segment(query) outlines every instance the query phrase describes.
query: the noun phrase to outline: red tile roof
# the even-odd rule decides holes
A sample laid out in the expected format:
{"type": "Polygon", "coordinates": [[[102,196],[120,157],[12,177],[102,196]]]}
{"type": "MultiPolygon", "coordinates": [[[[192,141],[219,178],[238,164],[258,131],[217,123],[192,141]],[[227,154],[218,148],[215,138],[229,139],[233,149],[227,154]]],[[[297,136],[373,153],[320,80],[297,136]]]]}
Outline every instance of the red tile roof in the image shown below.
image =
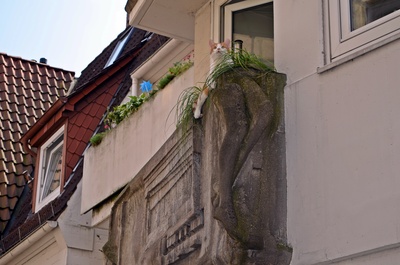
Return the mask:
{"type": "Polygon", "coordinates": [[[34,214],[29,214],[32,195],[30,189],[25,188],[18,204],[12,216],[12,226],[9,233],[0,239],[0,255],[25,238],[41,224],[49,220],[56,220],[65,208],[70,197],[73,193],[82,176],[83,166],[83,154],[94,131],[104,127],[99,123],[107,109],[120,104],[127,94],[131,86],[130,73],[140,65],[170,39],[156,34],[151,38],[147,38],[146,31],[135,29],[120,55],[112,65],[104,69],[105,64],[124,32],[107,47],[103,51],[83,72],[71,93],[66,97],[60,98],[23,137],[21,141],[27,146],[29,138],[31,147],[40,146],[42,140],[50,135],[55,128],[66,121],[68,130],[66,137],[67,152],[66,156],[65,181],[64,189],[59,196],[34,214]]]}
{"type": "Polygon", "coordinates": [[[33,164],[33,160],[31,156],[23,151],[23,147],[19,140],[23,134],[27,131],[60,96],[64,96],[70,84],[74,77],[74,72],[52,67],[48,65],[0,53],[0,233],[3,232],[9,220],[26,182],[23,173],[25,171],[32,175],[33,164]]]}

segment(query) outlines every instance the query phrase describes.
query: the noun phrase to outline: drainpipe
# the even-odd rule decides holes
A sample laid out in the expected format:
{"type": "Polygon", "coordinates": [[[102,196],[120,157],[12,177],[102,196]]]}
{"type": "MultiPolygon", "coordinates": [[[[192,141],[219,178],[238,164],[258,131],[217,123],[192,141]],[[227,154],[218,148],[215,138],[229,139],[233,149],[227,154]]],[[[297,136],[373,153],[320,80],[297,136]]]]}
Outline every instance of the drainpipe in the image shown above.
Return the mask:
{"type": "Polygon", "coordinates": [[[23,149],[29,154],[33,157],[36,158],[37,154],[37,153],[32,150],[28,142],[28,140],[21,140],[22,146],[23,144],[23,149]]]}
{"type": "Polygon", "coordinates": [[[210,39],[214,41],[215,41],[214,36],[215,32],[214,31],[215,24],[214,20],[215,16],[214,11],[215,13],[214,7],[215,1],[213,0],[210,1],[211,9],[211,37],[210,39]]]}
{"type": "Polygon", "coordinates": [[[4,255],[0,257],[0,265],[5,265],[9,264],[17,257],[22,255],[28,248],[33,246],[42,238],[49,233],[58,226],[58,222],[56,221],[48,221],[44,224],[37,230],[35,232],[19,243],[11,249],[7,251],[4,255]]]}
{"type": "Polygon", "coordinates": [[[137,78],[133,76],[135,75],[131,74],[132,83],[131,94],[133,96],[138,96],[138,78],[137,78]]]}
{"type": "Polygon", "coordinates": [[[24,151],[28,153],[33,157],[37,157],[37,153],[32,150],[31,148],[30,141],[34,135],[35,136],[40,130],[40,129],[44,127],[50,119],[54,117],[61,108],[65,105],[67,101],[67,97],[60,97],[36,122],[21,138],[20,141],[23,146],[24,151]]]}

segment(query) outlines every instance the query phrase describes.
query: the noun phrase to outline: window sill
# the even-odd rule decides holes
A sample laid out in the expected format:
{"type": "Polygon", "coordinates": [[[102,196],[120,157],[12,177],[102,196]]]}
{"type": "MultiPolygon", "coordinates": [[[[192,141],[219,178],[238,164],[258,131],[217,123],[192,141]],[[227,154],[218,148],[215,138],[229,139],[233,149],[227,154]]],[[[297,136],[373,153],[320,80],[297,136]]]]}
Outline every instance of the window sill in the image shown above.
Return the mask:
{"type": "Polygon", "coordinates": [[[317,67],[317,74],[321,74],[336,67],[353,60],[371,51],[381,47],[400,38],[400,33],[396,33],[398,34],[393,35],[367,47],[361,49],[343,57],[335,61],[332,61],[323,66],[319,67],[317,67]]]}

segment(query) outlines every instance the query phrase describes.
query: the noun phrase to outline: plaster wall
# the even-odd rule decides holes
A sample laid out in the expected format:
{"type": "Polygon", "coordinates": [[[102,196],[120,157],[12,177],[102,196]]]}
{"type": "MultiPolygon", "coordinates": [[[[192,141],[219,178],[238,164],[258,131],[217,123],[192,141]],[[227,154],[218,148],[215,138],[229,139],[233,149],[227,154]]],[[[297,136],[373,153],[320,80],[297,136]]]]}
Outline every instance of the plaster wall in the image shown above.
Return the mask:
{"type": "Polygon", "coordinates": [[[400,215],[398,203],[400,199],[398,171],[400,171],[400,122],[399,118],[400,108],[398,101],[400,97],[398,66],[400,58],[400,41],[394,41],[325,72],[318,74],[316,69],[324,64],[322,1],[313,1],[275,1],[275,57],[277,70],[287,74],[288,80],[285,92],[286,146],[288,189],[288,239],[293,249],[292,264],[398,264],[400,252],[399,234],[400,215]]]}
{"type": "Polygon", "coordinates": [[[101,251],[102,247],[108,240],[108,230],[98,226],[94,226],[91,222],[92,216],[92,211],[82,215],[80,209],[82,198],[82,180],[78,185],[76,190],[68,202],[68,206],[59,218],[58,221],[62,233],[59,240],[64,242],[67,247],[67,260],[65,264],[75,264],[96,265],[105,263],[104,255],[101,251]]]}
{"type": "Polygon", "coordinates": [[[274,1],[274,38],[275,66],[278,72],[286,73],[287,77],[287,83],[290,84],[302,79],[316,72],[317,67],[322,66],[324,62],[323,47],[323,12],[322,14],[323,6],[321,0],[298,1],[292,0],[274,1]]]}
{"type": "Polygon", "coordinates": [[[95,239],[92,246],[92,251],[88,251],[83,249],[72,248],[68,248],[67,262],[65,264],[71,265],[74,264],[78,265],[82,264],[89,265],[97,265],[106,264],[105,260],[104,255],[101,251],[105,243],[104,239],[108,239],[108,230],[103,230],[95,229],[95,239]]]}
{"type": "Polygon", "coordinates": [[[81,212],[86,212],[120,189],[131,180],[159,149],[175,130],[176,126],[175,107],[178,101],[178,97],[184,89],[193,86],[193,80],[194,72],[193,67],[180,76],[176,78],[166,87],[139,108],[139,110],[119,124],[116,128],[110,131],[99,146],[92,147],[85,153],[83,180],[83,196],[81,208],[81,212]]]}
{"type": "Polygon", "coordinates": [[[103,253],[100,250],[108,239],[108,229],[103,229],[99,227],[90,227],[91,213],[80,215],[80,205],[82,194],[81,183],[79,183],[75,192],[70,199],[66,209],[56,221],[51,221],[40,228],[19,244],[12,249],[0,260],[0,264],[14,265],[25,264],[39,265],[46,264],[51,264],[70,265],[77,264],[94,265],[103,264],[105,261],[103,253]]]}
{"type": "Polygon", "coordinates": [[[195,65],[194,63],[195,71],[195,81],[200,87],[204,83],[209,72],[210,68],[210,54],[209,41],[211,37],[211,7],[210,3],[206,3],[196,14],[195,19],[195,65]]]}

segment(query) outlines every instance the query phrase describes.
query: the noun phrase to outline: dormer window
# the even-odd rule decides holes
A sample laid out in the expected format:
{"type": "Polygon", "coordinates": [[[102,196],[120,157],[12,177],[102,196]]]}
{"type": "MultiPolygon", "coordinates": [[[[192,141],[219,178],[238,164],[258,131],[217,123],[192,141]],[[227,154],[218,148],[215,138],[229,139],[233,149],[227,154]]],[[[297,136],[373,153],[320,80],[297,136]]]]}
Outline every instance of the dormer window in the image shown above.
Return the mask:
{"type": "Polygon", "coordinates": [[[133,31],[133,28],[130,29],[130,30],[125,33],[125,35],[123,35],[115,47],[112,54],[111,55],[104,68],[106,68],[114,63],[114,61],[118,58],[126,43],[133,31]]]}
{"type": "Polygon", "coordinates": [[[36,210],[38,210],[60,194],[60,185],[62,173],[63,146],[64,138],[64,127],[61,127],[58,131],[43,144],[40,149],[40,158],[38,174],[38,178],[36,198],[36,210]]]}

